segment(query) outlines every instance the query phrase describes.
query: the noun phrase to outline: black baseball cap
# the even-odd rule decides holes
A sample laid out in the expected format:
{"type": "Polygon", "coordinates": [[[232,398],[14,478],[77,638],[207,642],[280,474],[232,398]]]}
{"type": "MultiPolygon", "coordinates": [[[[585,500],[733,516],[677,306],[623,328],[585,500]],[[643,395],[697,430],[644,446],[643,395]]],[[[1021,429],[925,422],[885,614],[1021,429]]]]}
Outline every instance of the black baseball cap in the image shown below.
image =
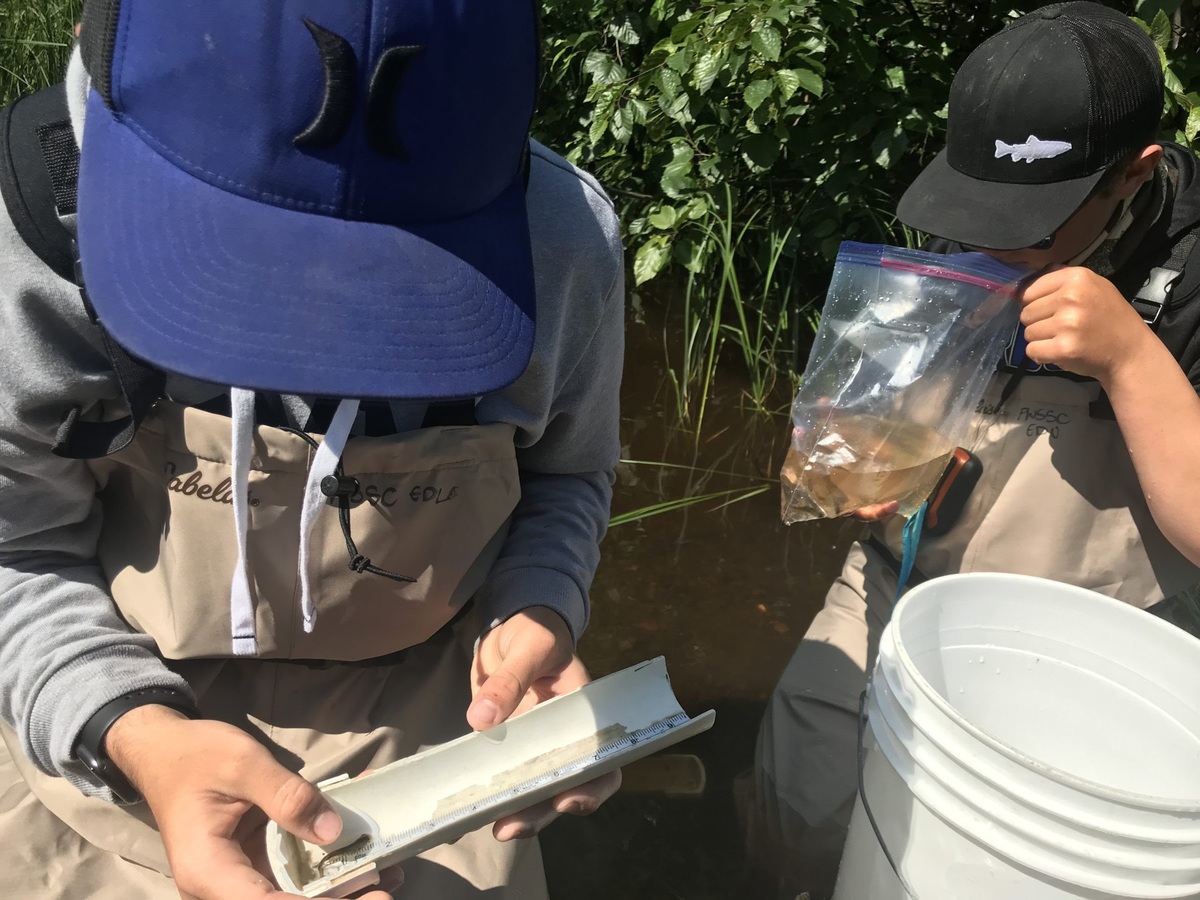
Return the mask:
{"type": "Polygon", "coordinates": [[[1158,52],[1150,37],[1124,14],[1093,2],[1068,2],[1047,6],[1017,19],[975,49],[957,73],[950,89],[946,146],[907,189],[898,206],[899,219],[914,229],[976,247],[1004,250],[1030,247],[1053,233],[1081,207],[1112,164],[1155,141],[1161,117],[1164,83],[1158,52]]]}

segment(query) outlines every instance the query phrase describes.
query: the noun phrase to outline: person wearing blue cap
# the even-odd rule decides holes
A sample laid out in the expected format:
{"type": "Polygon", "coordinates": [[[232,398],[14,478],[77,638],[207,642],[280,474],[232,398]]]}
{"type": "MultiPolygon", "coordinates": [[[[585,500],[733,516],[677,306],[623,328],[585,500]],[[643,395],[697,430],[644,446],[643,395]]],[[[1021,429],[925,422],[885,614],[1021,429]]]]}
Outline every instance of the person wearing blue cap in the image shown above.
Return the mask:
{"type": "MultiPolygon", "coordinates": [[[[313,784],[365,771],[506,718],[589,680],[573,648],[584,626],[619,453],[617,408],[623,346],[623,254],[613,207],[595,181],[529,137],[539,69],[535,4],[481,0],[189,2],[88,0],[66,83],[18,101],[0,116],[5,216],[0,216],[0,315],[6,339],[0,409],[0,834],[4,895],[65,900],[281,897],[261,856],[267,818],[314,844],[331,845],[344,825],[313,784]]],[[[404,863],[402,897],[546,897],[537,842],[526,839],[560,813],[589,813],[620,785],[616,772],[404,863]]]]}
{"type": "MultiPolygon", "coordinates": [[[[1122,13],[1093,2],[1054,3],[1014,20],[973,51],[954,77],[949,96],[946,145],[898,201],[899,220],[927,235],[933,252],[980,251],[1030,270],[1020,294],[1020,329],[1014,334],[972,422],[968,438],[929,501],[907,584],[958,572],[1012,572],[1079,585],[1182,622],[1188,590],[1200,582],[1200,532],[1195,523],[1196,443],[1200,422],[1200,161],[1189,148],[1159,139],[1164,85],[1159,52],[1146,32],[1122,13]]],[[[748,842],[790,898],[805,889],[814,900],[831,896],[858,784],[859,701],[901,582],[906,544],[894,501],[857,513],[872,524],[868,537],[852,545],[844,567],[770,697],[757,740],[748,842]]]]}

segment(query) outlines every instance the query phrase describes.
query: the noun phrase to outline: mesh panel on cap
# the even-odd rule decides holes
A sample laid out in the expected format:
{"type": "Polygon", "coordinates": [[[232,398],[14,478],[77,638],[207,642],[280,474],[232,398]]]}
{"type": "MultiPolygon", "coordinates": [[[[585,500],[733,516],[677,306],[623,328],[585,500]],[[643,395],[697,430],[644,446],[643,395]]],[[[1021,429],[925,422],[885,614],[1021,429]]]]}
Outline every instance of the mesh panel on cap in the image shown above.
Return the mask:
{"type": "Polygon", "coordinates": [[[1152,142],[1157,132],[1161,113],[1163,88],[1161,70],[1149,38],[1121,14],[1098,15],[1089,10],[1090,15],[1073,17],[1069,20],[1071,36],[1078,46],[1092,88],[1093,106],[1091,111],[1092,131],[1090,143],[1096,161],[1109,164],[1133,150],[1152,142]]]}
{"type": "Polygon", "coordinates": [[[80,49],[84,65],[91,79],[93,87],[100,95],[108,107],[112,109],[111,82],[111,69],[119,16],[120,0],[86,0],[82,14],[80,28],[80,49]]]}

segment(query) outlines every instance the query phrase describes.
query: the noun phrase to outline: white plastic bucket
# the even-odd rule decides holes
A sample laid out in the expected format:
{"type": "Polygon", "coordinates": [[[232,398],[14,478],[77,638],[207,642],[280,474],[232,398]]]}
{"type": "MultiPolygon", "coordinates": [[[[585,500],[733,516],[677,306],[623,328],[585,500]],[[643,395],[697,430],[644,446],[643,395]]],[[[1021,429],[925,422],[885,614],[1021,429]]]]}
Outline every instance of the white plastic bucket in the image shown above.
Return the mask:
{"type": "Polygon", "coordinates": [[[913,589],[899,602],[883,634],[868,698],[862,792],[853,814],[834,900],[1059,900],[1063,898],[1200,898],[1200,641],[1152,615],[1085,589],[1027,576],[975,572],[933,579],[913,589]]]}

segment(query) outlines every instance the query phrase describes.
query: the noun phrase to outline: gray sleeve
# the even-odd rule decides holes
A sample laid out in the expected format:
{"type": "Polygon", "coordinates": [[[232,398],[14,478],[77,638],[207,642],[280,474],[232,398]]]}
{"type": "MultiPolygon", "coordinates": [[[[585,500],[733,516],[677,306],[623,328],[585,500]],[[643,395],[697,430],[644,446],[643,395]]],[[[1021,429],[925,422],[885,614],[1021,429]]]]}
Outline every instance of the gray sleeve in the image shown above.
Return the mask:
{"type": "Polygon", "coordinates": [[[551,608],[563,616],[577,640],[589,620],[588,591],[599,560],[599,545],[607,528],[615,467],[619,458],[619,394],[623,355],[624,311],[624,269],[618,224],[610,202],[593,180],[535,143],[529,199],[538,295],[536,348],[528,372],[510,388],[482,399],[478,407],[480,421],[516,422],[522,496],[513,515],[508,539],[486,582],[477,595],[487,627],[533,605],[551,608]]]}
{"type": "Polygon", "coordinates": [[[118,396],[112,372],[74,286],[55,275],[24,246],[0,205],[0,332],[6,337],[0,361],[0,716],[15,729],[26,755],[43,771],[64,776],[86,793],[107,796],[107,792],[89,780],[71,752],[80,728],[94,712],[111,699],[141,687],[166,686],[188,691],[187,686],[155,656],[150,638],[132,633],[118,615],[95,555],[101,516],[94,479],[86,463],[55,457],[49,449],[64,412],[75,404],[89,410],[118,396]]]}

